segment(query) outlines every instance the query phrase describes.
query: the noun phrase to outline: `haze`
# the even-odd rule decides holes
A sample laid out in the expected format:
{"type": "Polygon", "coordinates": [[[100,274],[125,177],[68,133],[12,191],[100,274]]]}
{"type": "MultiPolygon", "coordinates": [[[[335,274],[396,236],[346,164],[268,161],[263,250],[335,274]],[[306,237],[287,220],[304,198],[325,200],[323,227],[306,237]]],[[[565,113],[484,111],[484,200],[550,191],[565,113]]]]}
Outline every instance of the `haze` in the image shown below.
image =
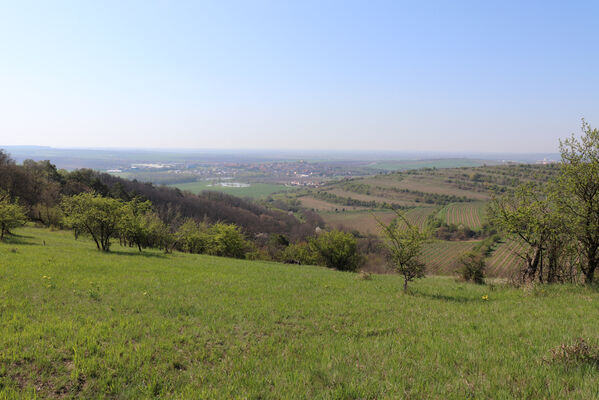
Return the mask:
{"type": "Polygon", "coordinates": [[[31,2],[19,1],[0,4],[0,145],[43,145],[57,147],[239,149],[311,149],[413,151],[555,152],[559,138],[577,131],[582,117],[599,125],[599,43],[596,30],[599,8],[596,2],[396,2],[299,1],[295,2],[31,2]]]}

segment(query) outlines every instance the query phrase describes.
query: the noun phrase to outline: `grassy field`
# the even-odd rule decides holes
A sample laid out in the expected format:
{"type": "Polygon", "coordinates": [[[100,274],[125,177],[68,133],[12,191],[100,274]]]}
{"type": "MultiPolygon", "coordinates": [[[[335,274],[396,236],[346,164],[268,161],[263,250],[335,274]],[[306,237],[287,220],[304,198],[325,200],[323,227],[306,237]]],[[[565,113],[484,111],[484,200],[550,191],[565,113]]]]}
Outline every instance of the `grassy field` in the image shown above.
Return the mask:
{"type": "Polygon", "coordinates": [[[240,197],[261,198],[274,193],[288,190],[289,188],[284,185],[261,183],[249,183],[249,187],[228,187],[219,185],[209,181],[199,181],[197,182],[181,183],[170,185],[171,186],[176,187],[182,190],[189,191],[196,194],[206,190],[223,192],[232,195],[240,197]]]}
{"type": "Polygon", "coordinates": [[[319,267],[286,265],[180,254],[166,256],[155,251],[138,252],[115,245],[113,254],[99,254],[88,240],[75,241],[70,233],[28,228],[16,231],[20,236],[0,248],[0,398],[146,398],[335,399],[424,398],[447,399],[482,398],[543,398],[586,399],[599,397],[599,370],[589,363],[571,367],[550,361],[550,350],[579,336],[597,344],[599,293],[594,289],[557,285],[527,290],[497,286],[478,286],[455,282],[454,278],[426,278],[414,284],[410,295],[402,294],[399,276],[379,275],[364,281],[357,274],[338,272],[319,267]]]}

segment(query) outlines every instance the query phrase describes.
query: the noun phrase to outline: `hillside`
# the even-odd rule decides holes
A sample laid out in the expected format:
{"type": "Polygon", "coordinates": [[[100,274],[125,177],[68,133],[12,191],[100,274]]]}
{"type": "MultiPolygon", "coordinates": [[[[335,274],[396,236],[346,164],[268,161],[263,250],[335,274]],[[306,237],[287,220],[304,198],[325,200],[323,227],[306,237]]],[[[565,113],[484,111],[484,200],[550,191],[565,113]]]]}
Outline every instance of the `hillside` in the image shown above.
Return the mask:
{"type": "MultiPolygon", "coordinates": [[[[558,173],[558,166],[554,164],[544,165],[515,164],[511,165],[476,166],[453,168],[426,168],[334,181],[313,189],[278,195],[287,198],[294,195],[302,206],[319,214],[328,227],[356,231],[363,235],[380,235],[380,230],[374,216],[389,224],[395,217],[393,208],[400,209],[411,224],[424,228],[428,218],[434,218],[446,225],[436,237],[446,241],[434,241],[425,245],[423,255],[431,273],[454,274],[458,266],[458,257],[474,246],[473,240],[481,239],[481,234],[486,222],[486,210],[493,193],[504,193],[525,182],[545,182],[558,173]]],[[[521,260],[508,251],[509,247],[499,246],[488,260],[488,276],[508,278],[520,266],[521,260]]]]}
{"type": "Polygon", "coordinates": [[[358,275],[316,267],[257,262],[176,253],[168,256],[150,250],[138,255],[135,250],[114,245],[114,252],[107,254],[96,251],[89,240],[74,241],[71,233],[26,228],[15,231],[19,234],[0,246],[0,398],[28,397],[49,398],[298,398],[593,398],[599,391],[599,382],[592,364],[568,368],[548,361],[550,350],[577,337],[596,339],[599,320],[587,317],[596,313],[599,293],[589,287],[553,286],[532,290],[462,284],[448,278],[427,278],[414,284],[412,295],[401,295],[401,278],[382,274],[363,281],[358,275]]]}

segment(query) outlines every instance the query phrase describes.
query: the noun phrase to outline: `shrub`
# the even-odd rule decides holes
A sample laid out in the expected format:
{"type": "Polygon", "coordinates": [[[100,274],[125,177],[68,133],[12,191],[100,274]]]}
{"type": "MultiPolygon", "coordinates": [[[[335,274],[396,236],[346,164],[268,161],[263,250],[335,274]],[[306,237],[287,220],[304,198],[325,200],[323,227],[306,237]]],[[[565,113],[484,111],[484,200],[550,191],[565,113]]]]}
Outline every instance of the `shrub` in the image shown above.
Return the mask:
{"type": "Polygon", "coordinates": [[[207,235],[206,252],[211,255],[236,258],[244,258],[246,250],[250,247],[248,242],[238,226],[234,224],[217,223],[208,228],[207,235]]]}
{"type": "Polygon", "coordinates": [[[285,248],[285,249],[282,253],[282,262],[290,264],[297,264],[314,265],[318,264],[318,255],[314,253],[309,244],[305,242],[301,242],[303,243],[292,244],[285,248]]]}
{"type": "Polygon", "coordinates": [[[462,278],[466,281],[470,281],[479,284],[484,284],[484,273],[486,266],[485,258],[481,253],[477,252],[467,252],[460,257],[459,261],[461,265],[460,274],[462,278]]]}
{"type": "Polygon", "coordinates": [[[551,354],[550,361],[564,364],[569,367],[587,364],[597,367],[599,367],[599,346],[589,344],[582,338],[578,338],[571,344],[563,344],[555,348],[550,351],[551,354]]]}
{"type": "Polygon", "coordinates": [[[207,251],[208,241],[207,226],[204,224],[199,224],[191,218],[188,218],[179,228],[177,232],[177,237],[178,249],[184,252],[201,254],[207,251]]]}
{"type": "Polygon", "coordinates": [[[325,232],[310,240],[310,247],[321,263],[329,268],[333,268],[344,271],[357,271],[363,262],[363,258],[358,250],[356,239],[351,234],[336,230],[325,232]]]}

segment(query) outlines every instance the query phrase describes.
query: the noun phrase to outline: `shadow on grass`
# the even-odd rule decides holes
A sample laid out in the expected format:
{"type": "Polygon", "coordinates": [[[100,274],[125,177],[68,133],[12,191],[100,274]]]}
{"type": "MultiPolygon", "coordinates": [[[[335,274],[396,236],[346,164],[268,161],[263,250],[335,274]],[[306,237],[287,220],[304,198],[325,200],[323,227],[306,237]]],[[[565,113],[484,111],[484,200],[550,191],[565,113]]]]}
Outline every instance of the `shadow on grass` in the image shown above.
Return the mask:
{"type": "Polygon", "coordinates": [[[31,239],[35,239],[35,237],[33,236],[21,235],[14,234],[5,235],[5,236],[2,242],[2,243],[16,245],[41,245],[42,241],[37,242],[37,241],[31,239]]]}
{"type": "Polygon", "coordinates": [[[411,290],[411,296],[429,298],[435,300],[440,300],[448,302],[461,303],[468,303],[472,302],[479,301],[479,298],[475,298],[459,296],[455,296],[447,295],[436,293],[428,293],[411,290]]]}
{"type": "Polygon", "coordinates": [[[163,259],[167,257],[165,254],[158,253],[138,252],[116,251],[112,251],[112,250],[109,252],[105,254],[113,254],[121,256],[134,256],[138,257],[155,258],[159,258],[163,259]]]}

